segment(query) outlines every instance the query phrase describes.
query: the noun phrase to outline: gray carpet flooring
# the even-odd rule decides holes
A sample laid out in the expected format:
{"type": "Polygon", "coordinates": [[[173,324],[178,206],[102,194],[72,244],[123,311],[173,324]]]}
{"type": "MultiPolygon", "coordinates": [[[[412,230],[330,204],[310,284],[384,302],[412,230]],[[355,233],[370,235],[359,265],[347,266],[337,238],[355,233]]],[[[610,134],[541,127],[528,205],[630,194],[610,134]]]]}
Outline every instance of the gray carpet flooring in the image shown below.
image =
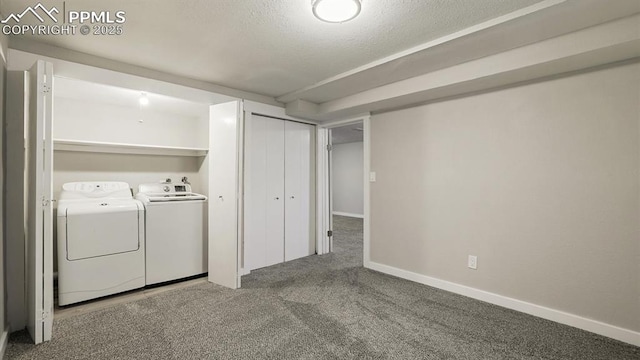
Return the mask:
{"type": "Polygon", "coordinates": [[[236,291],[205,283],[85,314],[55,320],[53,341],[37,346],[31,345],[27,333],[19,332],[11,336],[6,356],[11,359],[578,359],[640,359],[640,348],[569,327],[429,287],[392,277],[362,268],[362,221],[355,219],[335,217],[335,253],[323,256],[313,256],[255,271],[243,278],[243,288],[236,291]]]}

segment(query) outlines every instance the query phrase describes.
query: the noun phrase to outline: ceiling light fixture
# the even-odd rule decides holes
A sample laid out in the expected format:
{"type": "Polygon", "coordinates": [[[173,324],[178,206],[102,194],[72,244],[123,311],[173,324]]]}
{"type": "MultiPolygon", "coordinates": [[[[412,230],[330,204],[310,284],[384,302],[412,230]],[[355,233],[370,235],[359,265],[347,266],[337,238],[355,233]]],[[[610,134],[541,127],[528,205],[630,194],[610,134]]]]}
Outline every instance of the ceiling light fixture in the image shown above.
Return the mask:
{"type": "Polygon", "coordinates": [[[319,19],[326,22],[335,23],[342,23],[353,19],[360,13],[362,0],[312,0],[312,10],[314,15],[319,19]]]}
{"type": "Polygon", "coordinates": [[[142,92],[140,97],[139,100],[139,104],[143,106],[147,106],[149,103],[149,99],[146,93],[142,92]]]}

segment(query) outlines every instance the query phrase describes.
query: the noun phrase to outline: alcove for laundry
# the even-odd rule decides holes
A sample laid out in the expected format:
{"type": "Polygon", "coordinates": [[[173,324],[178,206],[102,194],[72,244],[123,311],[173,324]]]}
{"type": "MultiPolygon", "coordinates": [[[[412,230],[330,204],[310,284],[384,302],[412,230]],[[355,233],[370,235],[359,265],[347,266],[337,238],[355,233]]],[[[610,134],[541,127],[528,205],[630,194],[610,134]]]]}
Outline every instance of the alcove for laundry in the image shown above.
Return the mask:
{"type": "MultiPolygon", "coordinates": [[[[140,183],[187,180],[195,191],[209,196],[211,178],[209,150],[217,133],[210,131],[211,107],[234,98],[96,68],[87,69],[79,64],[62,62],[71,67],[65,76],[56,74],[52,63],[38,60],[36,55],[18,53],[28,59],[25,63],[36,63],[30,72],[17,70],[9,71],[7,81],[11,102],[7,109],[7,153],[12,159],[7,165],[7,185],[13,189],[6,202],[14,209],[12,221],[7,224],[7,258],[11,259],[7,265],[15,275],[7,283],[9,297],[8,308],[10,326],[15,329],[27,327],[36,342],[46,341],[51,338],[55,298],[55,279],[57,275],[56,220],[57,201],[63,183],[81,181],[124,181],[130,185],[132,194],[136,193],[140,183]]],[[[93,257],[99,249],[89,249],[85,246],[76,250],[93,257]]]]}

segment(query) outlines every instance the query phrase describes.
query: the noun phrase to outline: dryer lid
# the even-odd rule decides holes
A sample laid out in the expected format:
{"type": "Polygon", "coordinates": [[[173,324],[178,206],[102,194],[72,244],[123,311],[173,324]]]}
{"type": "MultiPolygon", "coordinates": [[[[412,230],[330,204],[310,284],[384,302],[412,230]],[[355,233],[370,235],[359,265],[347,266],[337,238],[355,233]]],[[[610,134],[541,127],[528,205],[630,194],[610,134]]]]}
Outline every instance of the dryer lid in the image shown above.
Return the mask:
{"type": "Polygon", "coordinates": [[[129,199],[133,198],[131,190],[128,183],[124,182],[73,182],[64,184],[60,195],[60,199],[79,199],[91,199],[106,198],[129,199]]]}

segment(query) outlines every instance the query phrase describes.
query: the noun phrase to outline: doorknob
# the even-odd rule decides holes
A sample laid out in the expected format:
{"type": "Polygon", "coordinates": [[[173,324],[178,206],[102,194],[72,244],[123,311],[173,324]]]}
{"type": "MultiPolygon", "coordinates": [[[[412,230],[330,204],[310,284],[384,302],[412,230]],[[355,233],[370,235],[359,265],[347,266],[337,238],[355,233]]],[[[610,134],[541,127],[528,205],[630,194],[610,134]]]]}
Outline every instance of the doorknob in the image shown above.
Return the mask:
{"type": "Polygon", "coordinates": [[[279,197],[275,197],[275,200],[279,200],[279,197]]]}
{"type": "Polygon", "coordinates": [[[292,196],[289,198],[293,199],[296,197],[292,196]]]}
{"type": "Polygon", "coordinates": [[[224,199],[222,195],[218,196],[218,198],[222,201],[224,201],[224,199]]]}

